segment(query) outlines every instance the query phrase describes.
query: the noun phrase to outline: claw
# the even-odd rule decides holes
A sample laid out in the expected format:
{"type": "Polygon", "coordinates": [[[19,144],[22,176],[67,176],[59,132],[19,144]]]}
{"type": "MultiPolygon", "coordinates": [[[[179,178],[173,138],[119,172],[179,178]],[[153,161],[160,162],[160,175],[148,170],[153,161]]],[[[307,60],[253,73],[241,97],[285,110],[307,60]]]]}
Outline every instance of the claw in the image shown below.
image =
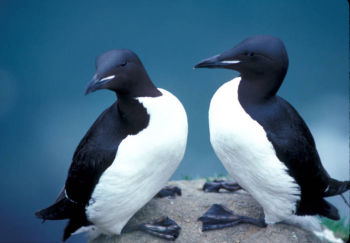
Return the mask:
{"type": "Polygon", "coordinates": [[[181,196],[182,194],[182,192],[180,188],[176,186],[167,186],[162,189],[162,190],[157,193],[155,197],[158,198],[162,198],[167,197],[174,198],[177,196],[175,195],[181,196]]]}
{"type": "Polygon", "coordinates": [[[203,186],[203,190],[206,192],[220,192],[218,191],[222,188],[228,191],[233,192],[242,189],[242,187],[236,183],[222,180],[215,180],[211,182],[206,182],[203,186]]]}
{"type": "Polygon", "coordinates": [[[235,215],[234,212],[223,206],[218,204],[214,204],[204,215],[197,219],[202,222],[202,231],[205,231],[225,228],[227,227],[231,227],[240,223],[248,223],[261,227],[266,227],[266,222],[262,219],[256,219],[244,216],[235,215]]]}
{"type": "Polygon", "coordinates": [[[180,226],[173,220],[165,216],[158,219],[150,223],[146,223],[135,226],[131,226],[127,228],[124,228],[122,232],[125,233],[136,231],[140,230],[163,239],[172,240],[176,240],[180,233],[180,226]]]}
{"type": "Polygon", "coordinates": [[[162,238],[170,240],[174,240],[179,236],[180,230],[180,226],[178,226],[176,222],[171,219],[167,217],[163,217],[155,221],[150,224],[145,224],[141,225],[141,230],[145,231],[146,232],[159,237],[162,238]]]}

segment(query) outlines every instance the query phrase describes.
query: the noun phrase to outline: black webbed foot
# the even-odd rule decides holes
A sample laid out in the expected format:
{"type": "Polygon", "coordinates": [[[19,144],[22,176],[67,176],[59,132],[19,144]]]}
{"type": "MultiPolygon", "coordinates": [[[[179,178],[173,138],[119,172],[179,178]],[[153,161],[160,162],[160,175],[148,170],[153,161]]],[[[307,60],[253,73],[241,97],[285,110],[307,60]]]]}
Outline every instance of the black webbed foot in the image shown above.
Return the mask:
{"type": "Polygon", "coordinates": [[[180,230],[180,226],[178,226],[176,222],[171,219],[167,217],[163,217],[149,224],[145,224],[141,225],[142,230],[146,232],[159,237],[162,238],[170,240],[174,240],[179,236],[180,230]]]}
{"type": "Polygon", "coordinates": [[[203,190],[206,192],[220,192],[218,191],[222,188],[228,191],[233,192],[242,189],[242,187],[236,183],[222,180],[217,180],[217,179],[211,182],[206,182],[203,186],[203,190]]]}
{"type": "Polygon", "coordinates": [[[247,223],[255,225],[259,227],[266,227],[266,222],[262,219],[256,219],[244,216],[235,215],[234,212],[221,205],[217,204],[213,204],[210,208],[205,214],[197,220],[202,221],[202,231],[204,231],[220,229],[228,227],[231,227],[240,223],[247,223]]]}
{"type": "Polygon", "coordinates": [[[181,196],[182,194],[182,192],[180,188],[176,186],[167,186],[165,187],[157,193],[155,197],[157,198],[161,198],[168,197],[174,198],[177,196],[175,195],[181,196]]]}
{"type": "Polygon", "coordinates": [[[158,219],[150,223],[144,223],[136,226],[125,228],[123,229],[122,233],[126,233],[140,230],[141,231],[145,232],[158,237],[161,238],[169,240],[175,240],[179,235],[181,227],[173,220],[165,216],[158,219]]]}

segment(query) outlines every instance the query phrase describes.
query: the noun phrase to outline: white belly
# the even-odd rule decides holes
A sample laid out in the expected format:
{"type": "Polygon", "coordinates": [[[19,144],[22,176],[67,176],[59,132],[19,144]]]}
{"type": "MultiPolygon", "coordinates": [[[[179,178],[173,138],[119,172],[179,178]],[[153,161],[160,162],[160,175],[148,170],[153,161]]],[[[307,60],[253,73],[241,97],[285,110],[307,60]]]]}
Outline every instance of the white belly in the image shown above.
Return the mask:
{"type": "Polygon", "coordinates": [[[250,117],[241,106],[238,99],[238,85],[242,78],[238,77],[226,83],[220,87],[212,98],[209,111],[210,140],[216,154],[223,164],[226,169],[233,178],[260,203],[264,210],[266,223],[275,223],[283,220],[294,213],[296,208],[296,202],[300,197],[300,190],[294,179],[288,175],[286,166],[278,160],[274,149],[272,145],[268,140],[265,132],[261,125],[250,117]]]}
{"type": "Polygon", "coordinates": [[[97,227],[100,232],[108,234],[119,234],[130,218],[142,207],[158,193],[160,189],[164,186],[176,169],[183,157],[185,150],[187,138],[187,119],[185,111],[180,102],[171,94],[164,90],[160,89],[163,95],[155,98],[143,97],[137,98],[143,105],[147,109],[150,119],[148,127],[134,136],[129,136],[120,143],[114,162],[102,175],[92,194],[91,204],[87,207],[86,212],[89,220],[97,227]]]}

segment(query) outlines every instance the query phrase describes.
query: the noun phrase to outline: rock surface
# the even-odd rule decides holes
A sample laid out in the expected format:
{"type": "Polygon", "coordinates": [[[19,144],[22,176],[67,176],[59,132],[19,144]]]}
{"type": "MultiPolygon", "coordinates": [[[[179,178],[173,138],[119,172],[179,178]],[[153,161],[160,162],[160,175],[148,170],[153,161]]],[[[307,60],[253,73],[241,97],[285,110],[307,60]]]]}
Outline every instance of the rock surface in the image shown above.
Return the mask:
{"type": "MultiPolygon", "coordinates": [[[[240,190],[234,193],[206,193],[202,191],[202,187],[205,182],[204,178],[199,180],[183,181],[177,181],[169,182],[169,185],[174,185],[182,188],[182,196],[173,199],[165,198],[154,198],[131,219],[129,223],[131,225],[139,223],[149,222],[162,216],[167,216],[176,221],[181,228],[180,235],[175,242],[184,243],[227,243],[225,242],[260,243],[298,243],[321,242],[315,235],[311,233],[294,226],[282,224],[271,225],[265,228],[261,228],[248,224],[240,224],[234,227],[219,230],[203,232],[201,230],[201,222],[197,221],[198,217],[202,216],[209,208],[212,204],[216,203],[224,205],[238,214],[258,218],[263,218],[263,213],[262,209],[258,204],[250,195],[243,190],[240,190]]],[[[170,242],[150,235],[142,232],[125,233],[120,236],[109,237],[101,236],[90,243],[134,243],[153,242],[151,243],[170,242]]]]}

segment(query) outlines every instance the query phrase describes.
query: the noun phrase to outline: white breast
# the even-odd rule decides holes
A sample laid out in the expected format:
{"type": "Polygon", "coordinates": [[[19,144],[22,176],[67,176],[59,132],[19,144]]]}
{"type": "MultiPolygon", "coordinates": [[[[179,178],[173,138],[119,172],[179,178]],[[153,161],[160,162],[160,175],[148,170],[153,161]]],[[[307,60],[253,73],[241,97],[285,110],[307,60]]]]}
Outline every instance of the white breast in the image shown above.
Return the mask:
{"type": "Polygon", "coordinates": [[[210,104],[209,115],[210,140],[216,154],[232,177],[261,204],[264,210],[266,223],[274,223],[285,219],[294,213],[296,208],[296,202],[300,197],[300,190],[294,179],[286,172],[287,168],[277,157],[274,148],[267,138],[266,134],[262,126],[250,117],[241,106],[238,99],[238,86],[242,78],[238,77],[226,83],[219,88],[213,97],[210,104]]]}
{"type": "Polygon", "coordinates": [[[89,220],[94,223],[100,232],[108,234],[119,234],[130,218],[142,207],[159,192],[177,168],[184,155],[187,139],[187,133],[188,129],[186,113],[182,105],[175,96],[163,89],[159,89],[163,95],[155,98],[147,97],[143,97],[137,98],[147,110],[150,117],[149,126],[134,136],[127,136],[120,144],[115,159],[111,166],[103,173],[92,195],[91,204],[87,207],[86,212],[89,220]]]}

